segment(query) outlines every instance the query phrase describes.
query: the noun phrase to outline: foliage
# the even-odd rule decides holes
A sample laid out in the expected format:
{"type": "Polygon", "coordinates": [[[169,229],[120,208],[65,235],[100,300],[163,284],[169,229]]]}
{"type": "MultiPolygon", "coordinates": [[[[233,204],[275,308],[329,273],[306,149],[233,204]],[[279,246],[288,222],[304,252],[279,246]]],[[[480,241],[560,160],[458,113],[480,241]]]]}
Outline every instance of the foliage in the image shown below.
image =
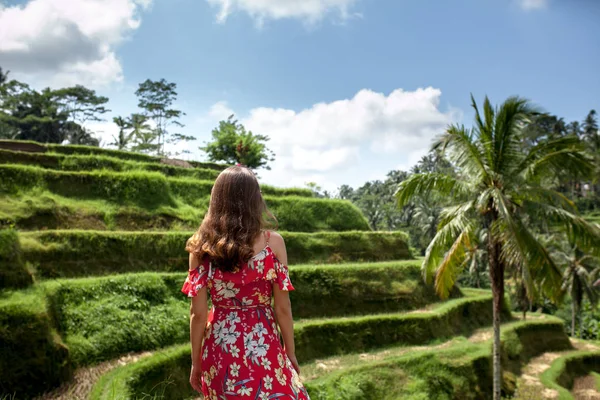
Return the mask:
{"type": "Polygon", "coordinates": [[[123,160],[107,156],[99,155],[67,155],[48,153],[35,153],[4,150],[0,149],[0,164],[22,164],[32,166],[38,166],[50,169],[65,171],[81,171],[108,170],[117,172],[134,171],[134,170],[159,172],[168,177],[187,177],[202,180],[214,180],[218,176],[219,172],[214,169],[206,168],[183,168],[166,164],[152,162],[123,160]]]}
{"type": "Polygon", "coordinates": [[[231,115],[226,121],[220,121],[219,126],[212,131],[212,141],[207,142],[205,146],[199,149],[207,153],[209,160],[214,161],[221,161],[230,164],[241,164],[252,169],[258,169],[263,167],[269,170],[270,168],[267,164],[274,160],[273,154],[264,144],[270,139],[264,135],[256,135],[249,131],[231,115]]]}
{"type": "MultiPolygon", "coordinates": [[[[408,347],[404,355],[389,357],[376,362],[363,361],[356,365],[343,366],[338,372],[330,373],[320,379],[304,381],[312,399],[393,399],[398,398],[425,399],[487,399],[491,385],[490,350],[489,343],[475,344],[455,340],[452,346],[443,346],[434,350],[425,348],[412,351],[408,347]]],[[[192,395],[191,388],[183,383],[189,374],[189,344],[166,349],[141,361],[117,368],[102,378],[94,387],[92,399],[103,399],[119,396],[124,399],[136,398],[142,393],[167,399],[184,398],[192,395]]],[[[515,345],[529,347],[536,335],[555,338],[550,343],[555,343],[559,347],[533,348],[539,353],[529,352],[523,358],[523,363],[527,362],[526,357],[532,357],[546,350],[561,350],[567,340],[560,321],[550,320],[508,324],[504,332],[509,333],[514,329],[520,330],[521,342],[515,345]],[[529,331],[536,334],[524,334],[529,331]]],[[[368,360],[370,354],[362,353],[368,360]]],[[[330,360],[321,360],[326,364],[330,360]]]]}
{"type": "MultiPolygon", "coordinates": [[[[139,271],[182,271],[187,267],[188,257],[184,250],[184,243],[194,232],[129,232],[83,231],[68,230],[70,231],[45,231],[21,233],[21,243],[25,260],[35,264],[37,276],[41,278],[88,276],[139,271]]],[[[282,232],[287,245],[289,264],[355,261],[385,261],[412,258],[406,243],[407,237],[402,233],[350,232],[332,232],[310,233],[282,232]]]]}
{"type": "Polygon", "coordinates": [[[131,128],[129,121],[119,116],[120,117],[113,117],[113,122],[117,125],[119,129],[119,133],[116,137],[113,135],[114,142],[110,143],[110,145],[117,147],[118,150],[126,150],[133,138],[133,132],[126,132],[127,129],[131,128]]]}
{"type": "MultiPolygon", "coordinates": [[[[496,301],[495,314],[499,312],[498,301],[504,297],[504,273],[507,268],[520,269],[519,275],[529,298],[533,300],[539,292],[554,300],[560,299],[561,272],[547,250],[531,230],[529,220],[553,222],[562,229],[577,246],[585,250],[600,252],[600,229],[586,221],[577,214],[573,204],[561,194],[544,186],[545,182],[568,171],[573,176],[584,176],[592,171],[592,165],[578,138],[568,136],[537,142],[523,152],[522,145],[525,136],[523,130],[537,112],[526,100],[513,96],[495,109],[487,97],[484,102],[482,113],[472,97],[472,104],[475,111],[475,123],[472,129],[456,125],[450,126],[434,147],[446,153],[457,168],[457,177],[441,173],[416,174],[401,183],[397,196],[399,206],[404,206],[416,196],[434,194],[450,200],[453,204],[444,209],[438,231],[428,247],[423,264],[423,273],[428,282],[435,279],[436,290],[445,297],[464,267],[478,226],[482,226],[487,230],[486,243],[491,284],[496,301]]],[[[496,358],[494,362],[495,377],[494,400],[500,399],[500,361],[496,358]]],[[[495,318],[495,347],[499,346],[499,320],[495,318]]]]}
{"type": "Polygon", "coordinates": [[[45,303],[38,292],[29,290],[8,294],[4,293],[0,302],[0,345],[2,349],[0,353],[0,396],[7,395],[13,395],[17,398],[30,398],[45,391],[53,388],[70,378],[72,371],[72,366],[69,359],[69,352],[53,327],[51,318],[45,311],[45,303]]]}
{"type": "Polygon", "coordinates": [[[24,262],[17,232],[12,229],[0,229],[0,290],[8,288],[25,288],[33,283],[32,277],[29,273],[24,262]]]}
{"type": "MultiPolygon", "coordinates": [[[[139,100],[138,107],[144,110],[144,115],[154,121],[156,128],[155,134],[157,139],[157,154],[164,155],[165,151],[164,147],[165,143],[176,143],[182,140],[193,140],[193,137],[189,137],[174,133],[168,132],[168,127],[172,125],[183,127],[179,120],[185,113],[177,109],[171,108],[177,97],[177,85],[164,79],[153,81],[149,79],[140,84],[135,93],[139,100]]],[[[138,132],[135,137],[139,137],[140,133],[138,132]]]]}
{"type": "Polygon", "coordinates": [[[73,144],[84,144],[98,146],[99,142],[85,127],[86,121],[100,121],[102,115],[109,111],[104,105],[109,101],[106,97],[98,96],[95,91],[79,85],[55,90],[48,88],[38,91],[31,88],[26,84],[15,80],[8,81],[4,75],[0,87],[0,132],[3,138],[29,140],[33,140],[41,142],[60,143],[67,141],[73,144]]]}

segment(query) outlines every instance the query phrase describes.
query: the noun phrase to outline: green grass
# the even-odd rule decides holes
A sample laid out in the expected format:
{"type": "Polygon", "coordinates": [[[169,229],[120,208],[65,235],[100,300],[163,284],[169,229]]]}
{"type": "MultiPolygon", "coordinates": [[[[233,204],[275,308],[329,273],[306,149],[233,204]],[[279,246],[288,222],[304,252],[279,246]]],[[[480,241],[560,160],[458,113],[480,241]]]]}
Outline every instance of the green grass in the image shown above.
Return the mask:
{"type": "Polygon", "coordinates": [[[0,290],[7,288],[23,288],[32,284],[33,280],[31,275],[27,269],[23,259],[22,252],[17,232],[11,229],[0,230],[0,290]]]}
{"type": "MultiPolygon", "coordinates": [[[[149,208],[134,204],[121,204],[100,199],[84,199],[61,196],[42,189],[34,189],[19,195],[0,195],[0,225],[11,226],[21,230],[72,229],[123,230],[193,230],[198,227],[209,205],[209,197],[196,199],[194,207],[176,198],[174,205],[159,205],[153,208],[149,208]]],[[[282,197],[269,195],[265,197],[267,204],[278,220],[279,229],[298,232],[365,230],[370,230],[367,222],[358,209],[350,203],[345,201],[289,196],[282,197]]]]}
{"type": "Polygon", "coordinates": [[[72,371],[72,365],[69,355],[69,350],[62,341],[53,325],[52,320],[44,306],[43,296],[37,288],[24,290],[10,294],[4,293],[0,299],[0,346],[2,350],[0,354],[0,396],[8,394],[15,395],[14,398],[29,398],[34,395],[53,388],[70,378],[72,371]]]}
{"type": "MultiPolygon", "coordinates": [[[[361,353],[367,358],[372,357],[378,361],[364,361],[357,355],[334,358],[339,370],[305,383],[313,400],[364,399],[459,399],[491,399],[491,346],[489,342],[477,344],[471,343],[462,338],[457,338],[451,341],[451,346],[432,349],[413,349],[407,352],[404,347],[391,347],[382,352],[361,353]]],[[[113,398],[129,399],[138,398],[143,394],[168,399],[188,398],[194,395],[186,380],[189,373],[189,344],[167,349],[138,362],[117,368],[101,378],[95,385],[91,399],[95,400],[113,398]]],[[[503,324],[504,338],[514,330],[531,331],[552,336],[561,336],[568,341],[560,321],[553,318],[543,321],[533,321],[503,324]]],[[[515,334],[523,339],[519,346],[528,347],[530,338],[515,334]]],[[[328,363],[334,360],[320,360],[319,362],[328,363]]],[[[303,371],[307,371],[307,366],[303,363],[303,371]]],[[[560,337],[553,342],[561,343],[560,337]]]]}
{"type": "MultiPolygon", "coordinates": [[[[0,166],[0,193],[14,195],[25,194],[35,188],[49,191],[61,196],[85,199],[100,199],[125,204],[137,205],[146,208],[155,208],[161,205],[176,206],[176,199],[190,205],[197,205],[210,195],[213,184],[213,180],[204,180],[176,177],[167,177],[161,173],[135,170],[123,172],[117,172],[104,170],[88,171],[58,171],[24,165],[6,164],[0,166]]],[[[262,190],[266,195],[275,196],[298,195],[313,196],[311,191],[304,189],[281,189],[268,186],[264,186],[262,190]]]]}
{"type": "MultiPolygon", "coordinates": [[[[0,149],[14,150],[21,145],[32,145],[41,151],[39,154],[85,155],[92,155],[110,157],[122,160],[126,160],[144,162],[160,163],[161,158],[140,153],[100,148],[91,146],[71,145],[45,144],[32,141],[24,141],[0,140],[0,149]]],[[[214,169],[218,171],[225,169],[227,165],[208,162],[203,163],[194,161],[187,161],[197,168],[205,168],[214,169]]]]}
{"type": "Polygon", "coordinates": [[[573,386],[574,380],[578,377],[586,376],[592,372],[600,373],[600,352],[596,351],[576,351],[568,354],[554,360],[550,368],[541,374],[541,382],[548,388],[555,390],[559,393],[558,400],[573,400],[574,398],[570,391],[573,386]]]}
{"type": "Polygon", "coordinates": [[[48,153],[37,153],[2,150],[0,148],[0,164],[12,164],[27,165],[62,171],[83,171],[106,170],[117,172],[133,171],[134,170],[160,172],[166,176],[177,177],[185,177],[204,180],[214,180],[219,175],[220,171],[212,168],[184,168],[161,163],[124,160],[108,156],[98,155],[68,155],[48,153]]]}
{"type": "MultiPolygon", "coordinates": [[[[76,277],[146,271],[181,271],[187,268],[188,256],[184,249],[186,241],[193,232],[124,232],[60,230],[48,231],[20,233],[24,259],[35,267],[35,276],[40,279],[64,277],[76,277]]],[[[411,258],[407,243],[407,236],[399,232],[335,232],[305,233],[281,232],[286,241],[290,265],[305,263],[331,263],[349,261],[381,261],[411,258]]]]}

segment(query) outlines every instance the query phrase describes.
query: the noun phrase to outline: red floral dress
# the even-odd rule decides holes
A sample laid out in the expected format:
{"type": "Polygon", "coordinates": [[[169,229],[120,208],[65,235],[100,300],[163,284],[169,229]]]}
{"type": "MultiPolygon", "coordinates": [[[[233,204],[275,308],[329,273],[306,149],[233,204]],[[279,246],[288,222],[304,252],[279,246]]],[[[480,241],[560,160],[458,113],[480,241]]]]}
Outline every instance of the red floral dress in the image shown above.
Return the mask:
{"type": "Polygon", "coordinates": [[[206,260],[194,270],[190,271],[181,291],[190,297],[195,297],[200,288],[208,286],[213,305],[209,315],[205,337],[201,350],[202,388],[205,397],[211,400],[234,399],[310,399],[306,391],[280,343],[273,309],[271,305],[272,285],[277,284],[280,289],[288,291],[294,290],[289,278],[288,267],[279,262],[268,244],[263,250],[255,256],[237,272],[224,272],[211,266],[210,260],[206,260]]]}

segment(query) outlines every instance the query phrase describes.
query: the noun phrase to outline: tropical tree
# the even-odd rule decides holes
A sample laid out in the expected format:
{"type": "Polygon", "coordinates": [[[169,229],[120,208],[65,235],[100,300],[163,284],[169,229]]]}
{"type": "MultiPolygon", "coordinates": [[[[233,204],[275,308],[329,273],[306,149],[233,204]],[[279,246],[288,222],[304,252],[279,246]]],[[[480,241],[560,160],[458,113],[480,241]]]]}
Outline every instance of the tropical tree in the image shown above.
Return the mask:
{"type": "Polygon", "coordinates": [[[168,131],[168,126],[173,125],[180,127],[184,126],[179,120],[185,113],[172,107],[178,96],[176,83],[168,82],[164,79],[153,81],[149,79],[140,84],[135,93],[138,98],[138,107],[144,110],[144,115],[154,121],[157,138],[157,151],[160,156],[165,154],[164,146],[165,142],[170,143],[176,143],[181,140],[191,140],[195,138],[178,134],[173,134],[168,131]]]}
{"type": "Polygon", "coordinates": [[[120,150],[125,150],[131,142],[135,133],[132,129],[131,133],[126,131],[132,128],[130,121],[122,117],[118,116],[119,117],[113,117],[113,122],[118,126],[119,130],[118,136],[113,136],[113,140],[115,141],[110,144],[116,146],[120,150]]]}
{"type": "MultiPolygon", "coordinates": [[[[594,307],[598,302],[600,295],[598,291],[594,286],[595,281],[600,275],[600,259],[591,255],[587,255],[580,250],[575,246],[563,244],[562,246],[557,246],[552,253],[557,262],[564,270],[562,287],[564,291],[570,294],[572,311],[571,320],[571,335],[575,336],[577,319],[581,316],[582,303],[585,297],[594,307]]],[[[581,318],[580,321],[580,338],[581,336],[581,318]]]]}
{"type": "Polygon", "coordinates": [[[231,115],[226,121],[220,121],[219,126],[212,131],[212,141],[208,142],[204,147],[199,148],[207,154],[210,161],[221,161],[230,164],[242,164],[252,169],[257,169],[263,167],[269,171],[268,163],[274,160],[273,152],[266,147],[266,143],[270,137],[258,134],[256,135],[249,131],[231,115]]]}
{"type": "Polygon", "coordinates": [[[131,150],[149,154],[157,152],[160,153],[159,132],[155,129],[153,129],[148,123],[148,117],[142,114],[132,114],[127,121],[132,130],[131,134],[134,136],[134,145],[131,150]]]}
{"type": "Polygon", "coordinates": [[[552,299],[558,300],[561,284],[561,272],[547,251],[528,227],[528,221],[544,218],[564,228],[566,233],[580,248],[600,252],[600,229],[578,216],[574,204],[563,195],[543,185],[563,169],[578,174],[588,174],[592,166],[590,160],[584,155],[579,138],[564,136],[541,141],[523,150],[523,129],[538,112],[528,101],[518,97],[511,97],[495,109],[486,96],[483,106],[483,116],[472,96],[471,98],[476,120],[472,129],[456,125],[450,126],[433,147],[448,155],[457,170],[457,177],[438,172],[413,175],[400,184],[397,194],[398,206],[404,206],[417,196],[437,194],[452,203],[443,210],[437,233],[427,248],[422,268],[426,281],[435,281],[436,292],[447,298],[465,262],[469,248],[479,227],[487,229],[486,246],[493,297],[493,326],[494,330],[493,353],[493,400],[501,400],[501,364],[500,321],[504,298],[504,277],[506,267],[522,265],[532,277],[532,282],[537,282],[542,293],[552,299]]]}

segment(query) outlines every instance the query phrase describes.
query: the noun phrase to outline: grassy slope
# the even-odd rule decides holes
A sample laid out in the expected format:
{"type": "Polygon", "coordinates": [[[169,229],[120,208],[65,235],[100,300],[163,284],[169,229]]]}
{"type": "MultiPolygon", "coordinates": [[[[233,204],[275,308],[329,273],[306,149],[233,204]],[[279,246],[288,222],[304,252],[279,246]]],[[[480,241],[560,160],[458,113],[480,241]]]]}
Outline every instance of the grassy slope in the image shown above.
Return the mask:
{"type": "MultiPolygon", "coordinates": [[[[193,232],[138,232],[80,231],[67,230],[63,231],[49,231],[20,233],[24,259],[34,265],[37,278],[75,277],[146,271],[182,271],[187,267],[188,256],[184,249],[186,241],[193,232]]],[[[412,258],[407,243],[407,236],[399,232],[331,232],[309,233],[282,232],[288,251],[288,258],[291,265],[303,263],[333,263],[345,261],[380,261],[412,258]]]]}
{"type": "MultiPolygon", "coordinates": [[[[306,383],[312,399],[378,399],[485,399],[491,385],[491,343],[471,343],[459,338],[450,343],[430,349],[415,349],[407,352],[405,348],[392,347],[378,353],[364,353],[360,356],[336,357],[338,370],[306,383]],[[363,361],[370,356],[379,360],[374,362],[363,361]]],[[[139,362],[115,369],[100,379],[94,388],[92,399],[108,399],[115,395],[125,399],[136,398],[139,394],[160,395],[167,399],[177,399],[188,398],[193,395],[186,381],[189,365],[189,346],[185,345],[163,350],[139,362]]],[[[568,342],[560,321],[552,319],[547,321],[522,322],[507,324],[503,327],[505,333],[530,331],[560,337],[568,342]]],[[[530,337],[516,333],[516,337],[521,337],[520,346],[527,346],[530,337]]],[[[510,345],[504,344],[505,351],[509,351],[510,345]]],[[[308,366],[304,365],[305,372],[308,366]]]]}
{"type": "Polygon", "coordinates": [[[596,351],[576,351],[567,354],[554,360],[550,368],[541,375],[541,382],[548,388],[557,391],[559,400],[573,400],[574,398],[570,391],[572,389],[575,378],[587,375],[591,372],[600,372],[600,352],[596,351]]]}
{"type": "MultiPolygon", "coordinates": [[[[189,302],[179,291],[187,273],[162,274],[158,273],[141,273],[103,277],[47,281],[27,291],[5,292],[0,304],[11,304],[14,298],[28,298],[31,304],[37,302],[42,313],[47,309],[47,317],[64,337],[71,351],[71,357],[78,364],[88,364],[111,358],[127,352],[156,348],[186,340],[189,302]]],[[[350,313],[365,314],[376,312],[395,312],[422,307],[437,301],[437,296],[419,280],[418,266],[413,263],[400,262],[369,265],[342,265],[334,267],[299,266],[291,268],[291,278],[297,290],[291,294],[296,318],[306,318],[310,316],[338,316],[350,313]]]]}

